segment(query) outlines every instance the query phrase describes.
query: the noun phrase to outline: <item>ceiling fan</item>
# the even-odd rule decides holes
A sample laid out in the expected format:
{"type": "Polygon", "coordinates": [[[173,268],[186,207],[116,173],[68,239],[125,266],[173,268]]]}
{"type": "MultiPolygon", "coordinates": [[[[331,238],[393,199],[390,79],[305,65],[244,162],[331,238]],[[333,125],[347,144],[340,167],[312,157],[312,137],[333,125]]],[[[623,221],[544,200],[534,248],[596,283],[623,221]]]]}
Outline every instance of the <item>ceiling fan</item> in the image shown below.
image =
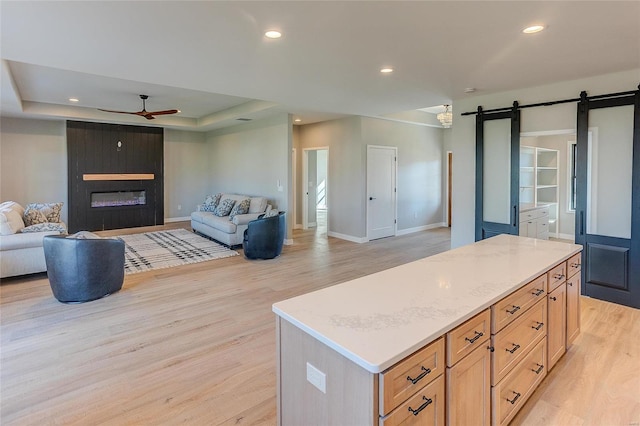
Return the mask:
{"type": "Polygon", "coordinates": [[[157,111],[146,111],[146,100],[150,96],[146,95],[139,95],[143,102],[143,110],[136,112],[118,111],[114,110],[98,109],[98,110],[106,112],[115,113],[129,114],[141,116],[149,120],[154,119],[156,115],[166,115],[175,114],[180,112],[176,109],[157,111]]]}

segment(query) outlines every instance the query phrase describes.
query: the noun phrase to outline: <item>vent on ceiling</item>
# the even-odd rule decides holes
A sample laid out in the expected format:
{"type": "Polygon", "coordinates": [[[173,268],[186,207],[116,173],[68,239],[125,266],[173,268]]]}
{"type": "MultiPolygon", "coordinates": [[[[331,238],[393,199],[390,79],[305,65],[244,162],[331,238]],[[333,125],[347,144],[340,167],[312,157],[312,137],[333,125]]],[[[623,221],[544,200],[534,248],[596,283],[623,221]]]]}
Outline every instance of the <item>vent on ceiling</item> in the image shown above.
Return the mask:
{"type": "Polygon", "coordinates": [[[253,119],[247,118],[237,118],[238,121],[250,121],[253,119]]]}

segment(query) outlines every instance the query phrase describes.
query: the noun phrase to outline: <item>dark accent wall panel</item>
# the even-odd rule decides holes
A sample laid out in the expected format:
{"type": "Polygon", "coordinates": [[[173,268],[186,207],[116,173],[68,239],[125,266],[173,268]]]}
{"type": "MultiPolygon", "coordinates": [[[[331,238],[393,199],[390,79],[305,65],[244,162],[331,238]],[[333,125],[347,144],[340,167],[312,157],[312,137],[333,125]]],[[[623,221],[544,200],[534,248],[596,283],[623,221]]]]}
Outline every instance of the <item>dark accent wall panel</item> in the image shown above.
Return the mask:
{"type": "Polygon", "coordinates": [[[69,233],[81,230],[94,231],[164,224],[163,155],[163,128],[71,121],[67,121],[69,233]],[[128,191],[144,191],[146,204],[99,207],[91,207],[91,194],[105,192],[126,192],[128,191]],[[133,180],[83,181],[83,174],[140,174],[154,174],[154,180],[133,180]]]}

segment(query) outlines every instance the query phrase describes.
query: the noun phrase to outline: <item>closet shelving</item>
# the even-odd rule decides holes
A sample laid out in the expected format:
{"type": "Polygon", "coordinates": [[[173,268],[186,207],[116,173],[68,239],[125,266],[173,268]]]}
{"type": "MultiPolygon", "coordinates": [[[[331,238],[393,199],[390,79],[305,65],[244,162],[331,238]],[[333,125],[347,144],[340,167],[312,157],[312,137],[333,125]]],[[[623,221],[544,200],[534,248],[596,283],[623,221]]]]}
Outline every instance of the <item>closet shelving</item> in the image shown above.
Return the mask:
{"type": "Polygon", "coordinates": [[[559,163],[559,150],[536,147],[526,146],[520,146],[520,201],[521,205],[525,204],[537,207],[549,206],[549,235],[558,236],[559,198],[559,171],[558,167],[559,163]]]}

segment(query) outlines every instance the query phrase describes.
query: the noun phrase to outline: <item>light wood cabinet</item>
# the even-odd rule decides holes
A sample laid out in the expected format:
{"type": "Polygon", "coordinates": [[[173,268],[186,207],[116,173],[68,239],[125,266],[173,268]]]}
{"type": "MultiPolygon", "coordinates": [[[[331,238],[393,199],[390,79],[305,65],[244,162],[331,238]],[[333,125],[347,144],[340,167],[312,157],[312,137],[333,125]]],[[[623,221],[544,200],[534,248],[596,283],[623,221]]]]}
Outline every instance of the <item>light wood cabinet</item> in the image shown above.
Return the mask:
{"type": "Polygon", "coordinates": [[[547,304],[545,300],[540,300],[536,305],[527,311],[520,317],[496,335],[492,336],[492,345],[494,348],[492,355],[492,386],[497,385],[499,381],[503,379],[508,372],[529,353],[536,344],[546,336],[547,304]]]}
{"type": "Polygon", "coordinates": [[[548,369],[551,370],[556,363],[564,354],[566,350],[566,316],[567,304],[566,300],[567,290],[565,281],[547,295],[548,301],[548,323],[547,334],[548,356],[548,369]]]}
{"type": "Polygon", "coordinates": [[[566,261],[567,281],[567,310],[566,314],[567,318],[566,347],[568,348],[570,345],[580,333],[580,304],[581,282],[581,265],[582,253],[578,253],[566,261]]]}
{"type": "Polygon", "coordinates": [[[543,338],[509,373],[502,381],[492,388],[492,399],[493,405],[492,409],[494,425],[506,425],[512,419],[546,375],[546,339],[543,338]]]}
{"type": "Polygon", "coordinates": [[[490,411],[491,404],[490,399],[491,395],[490,378],[490,352],[487,338],[482,344],[453,366],[447,369],[447,399],[446,403],[447,411],[447,424],[452,426],[461,425],[489,425],[491,420],[490,411]]]}
{"type": "Polygon", "coordinates": [[[444,349],[445,345],[443,336],[437,340],[380,374],[380,415],[384,416],[437,377],[441,376],[444,372],[445,368],[444,349]]]}
{"type": "MultiPolygon", "coordinates": [[[[526,276],[538,277],[504,294],[502,299],[479,306],[480,312],[453,328],[453,324],[433,331],[434,338],[427,338],[402,357],[394,358],[394,365],[385,364],[383,371],[367,368],[280,316],[277,320],[278,425],[346,424],[379,426],[414,425],[505,425],[513,418],[565,351],[568,344],[578,335],[580,327],[579,308],[580,275],[579,254],[550,268],[538,269],[526,276]]],[[[387,345],[393,343],[389,337],[381,340],[387,345]]],[[[473,291],[489,291],[480,286],[473,291]]],[[[420,311],[420,315],[429,315],[433,312],[420,311]]]]}
{"type": "Polygon", "coordinates": [[[440,375],[434,380],[418,392],[412,397],[394,410],[387,416],[380,420],[380,426],[396,426],[400,425],[405,426],[432,426],[445,424],[445,382],[444,375],[440,375]]]}

